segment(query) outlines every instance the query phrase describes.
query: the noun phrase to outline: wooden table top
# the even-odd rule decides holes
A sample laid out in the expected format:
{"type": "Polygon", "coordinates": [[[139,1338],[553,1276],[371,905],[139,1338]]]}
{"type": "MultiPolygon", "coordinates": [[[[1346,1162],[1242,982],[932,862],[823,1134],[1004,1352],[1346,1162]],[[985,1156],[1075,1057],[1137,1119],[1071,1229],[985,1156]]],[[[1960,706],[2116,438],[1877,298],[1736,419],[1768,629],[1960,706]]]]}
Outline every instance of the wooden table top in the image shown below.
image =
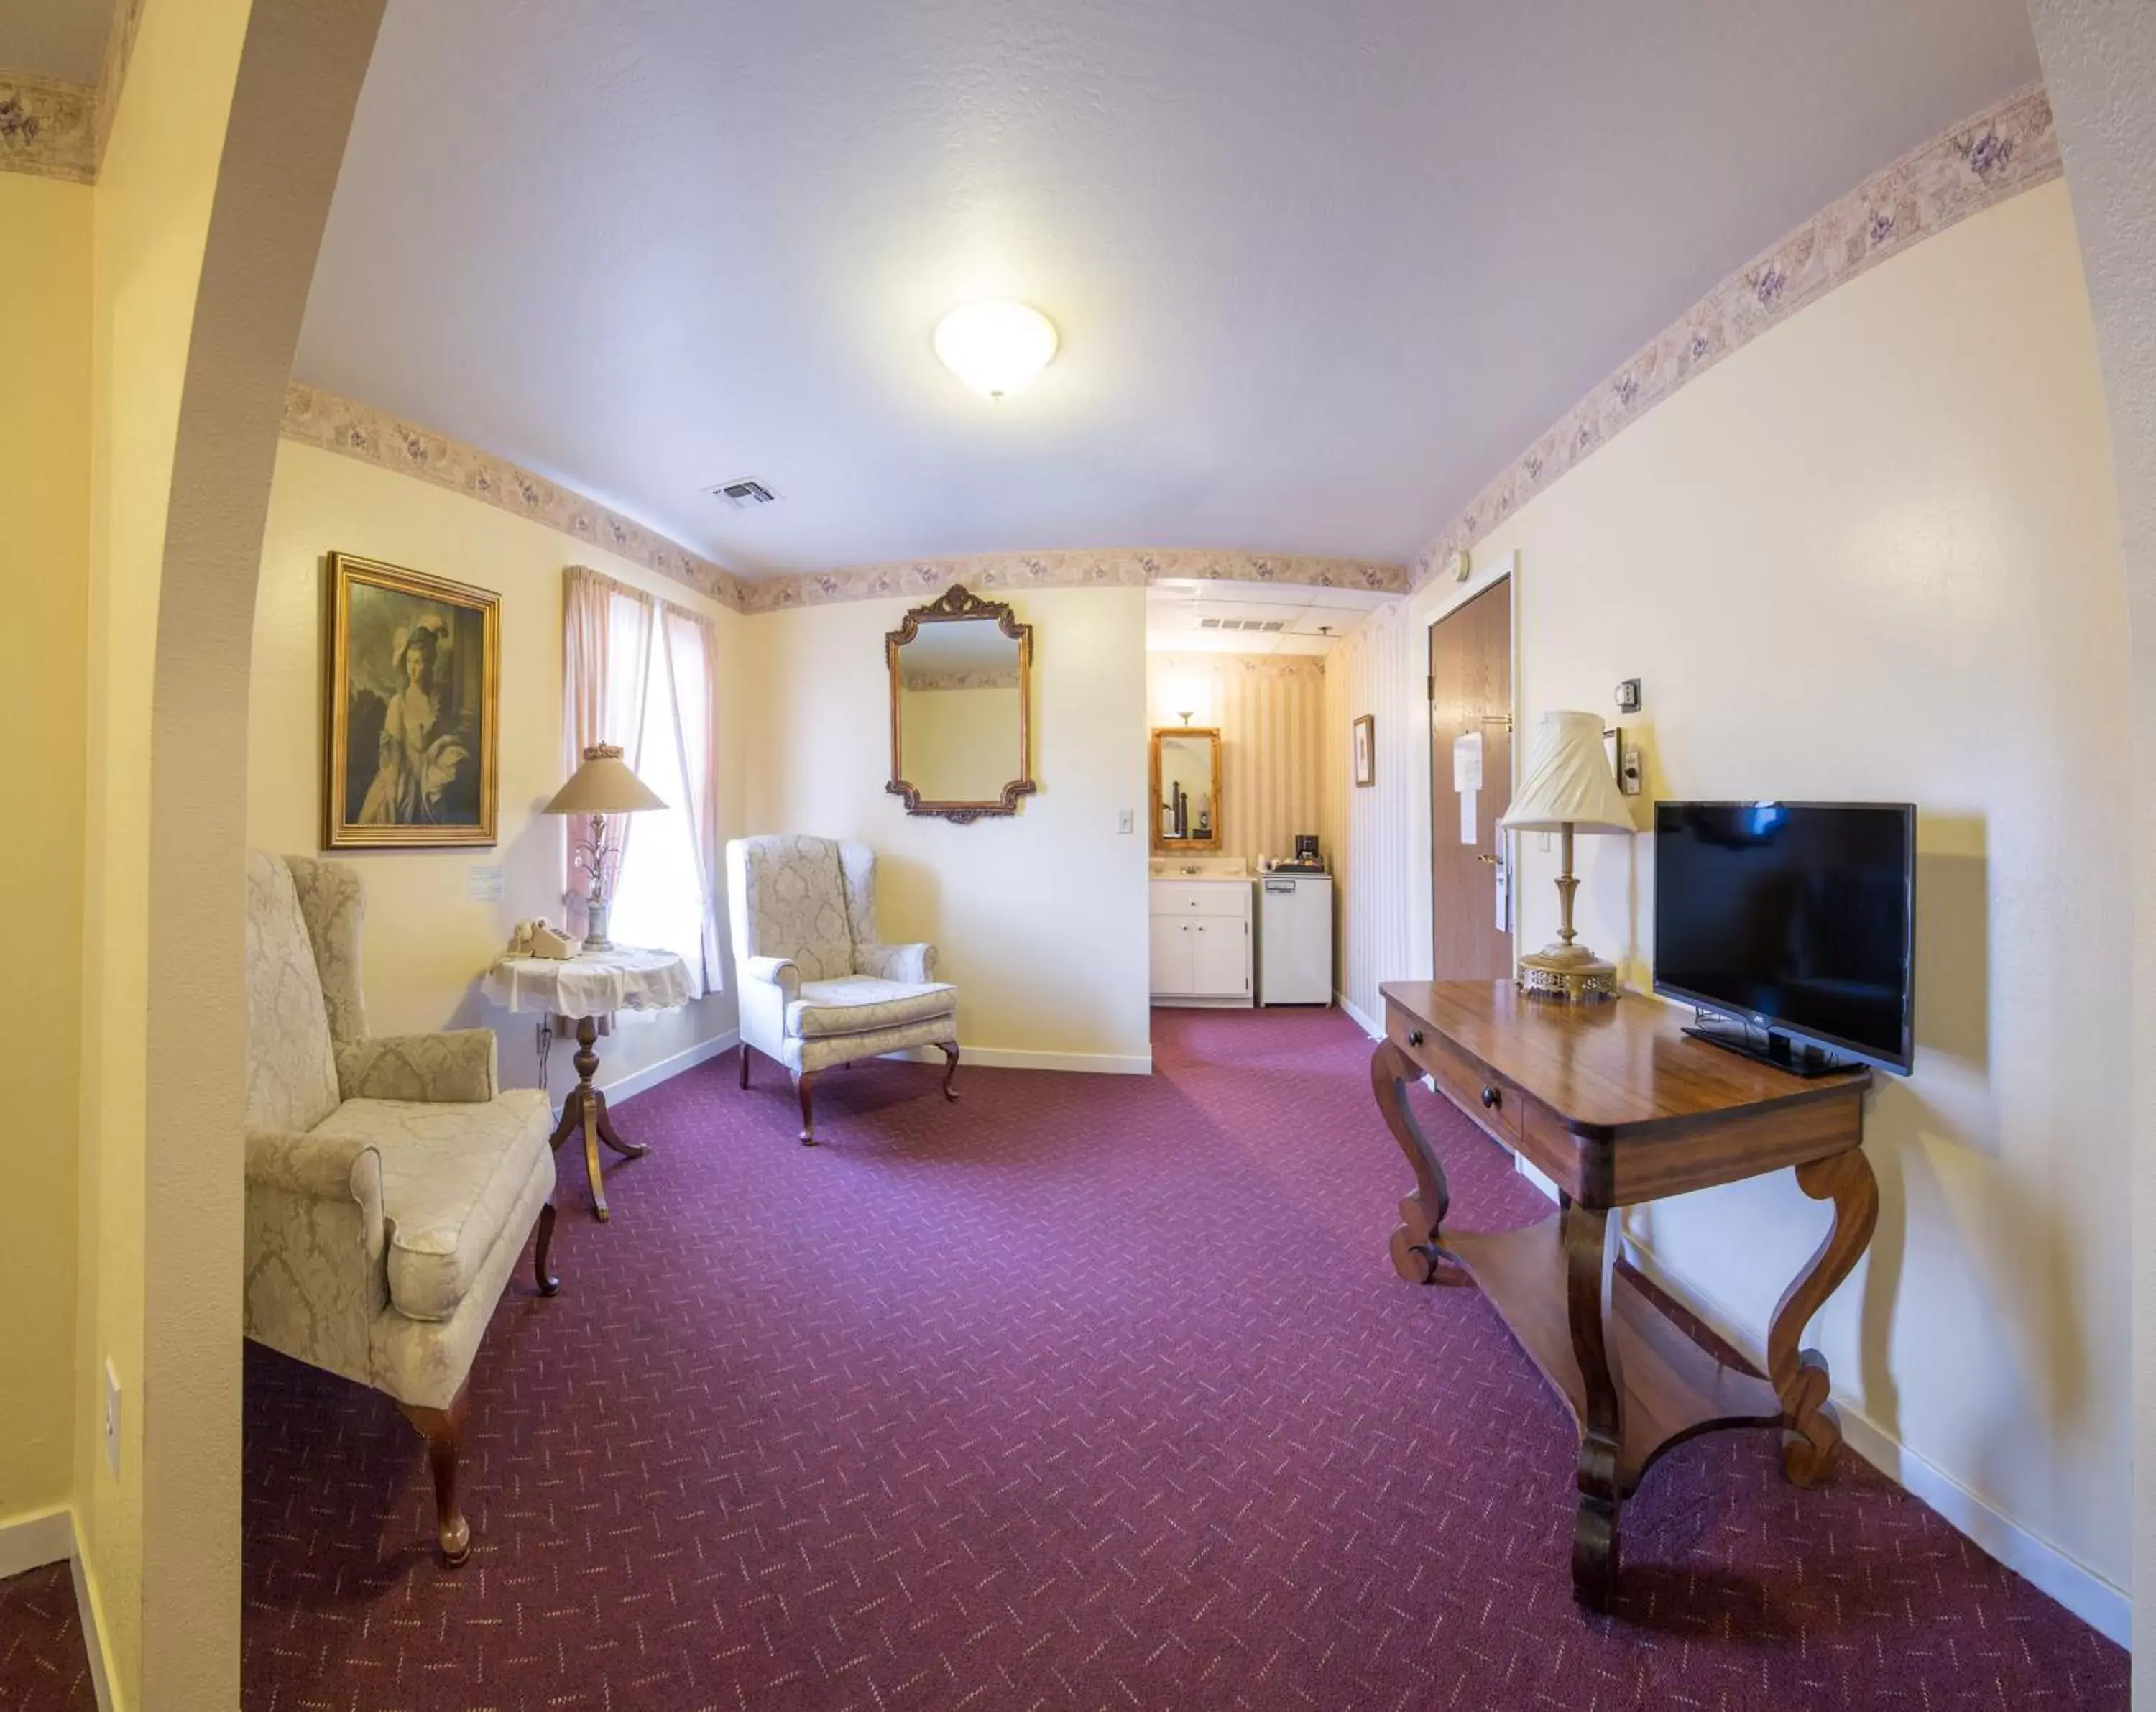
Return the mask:
{"type": "Polygon", "coordinates": [[[1871,1072],[1864,1067],[1807,1079],[1683,1036],[1684,1012],[1654,1000],[1628,994],[1609,1002],[1569,1005],[1525,997],[1510,979],[1490,981],[1393,982],[1381,985],[1382,995],[1543,1103],[1575,1133],[1599,1139],[1764,1107],[1841,1098],[1870,1085],[1871,1072]]]}

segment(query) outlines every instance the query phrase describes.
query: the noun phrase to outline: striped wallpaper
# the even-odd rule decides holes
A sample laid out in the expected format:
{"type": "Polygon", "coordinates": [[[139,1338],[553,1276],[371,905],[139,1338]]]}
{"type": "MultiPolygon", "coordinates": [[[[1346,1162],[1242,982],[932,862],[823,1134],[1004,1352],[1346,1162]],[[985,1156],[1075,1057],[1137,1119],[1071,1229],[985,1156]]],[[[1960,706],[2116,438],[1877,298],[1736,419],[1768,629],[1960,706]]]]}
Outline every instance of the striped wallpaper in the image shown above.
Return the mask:
{"type": "Polygon", "coordinates": [[[1337,643],[1325,661],[1322,745],[1325,805],[1324,834],[1336,879],[1336,991],[1367,1031],[1382,1030],[1379,982],[1426,974],[1430,954],[1415,906],[1418,886],[1426,893],[1429,877],[1413,873],[1414,771],[1425,763],[1426,740],[1398,711],[1421,706],[1421,667],[1414,657],[1414,633],[1404,599],[1378,608],[1361,627],[1337,643]],[[1366,789],[1353,784],[1352,722],[1365,714],[1375,715],[1376,782],[1366,789]]]}
{"type": "Polygon", "coordinates": [[[1296,833],[1323,832],[1321,752],[1324,693],[1323,663],[1317,657],[1156,653],[1148,655],[1148,717],[1151,727],[1177,726],[1183,709],[1194,709],[1196,726],[1217,726],[1222,730],[1224,818],[1221,855],[1245,856],[1254,864],[1261,854],[1283,857],[1291,854],[1296,833]]]}

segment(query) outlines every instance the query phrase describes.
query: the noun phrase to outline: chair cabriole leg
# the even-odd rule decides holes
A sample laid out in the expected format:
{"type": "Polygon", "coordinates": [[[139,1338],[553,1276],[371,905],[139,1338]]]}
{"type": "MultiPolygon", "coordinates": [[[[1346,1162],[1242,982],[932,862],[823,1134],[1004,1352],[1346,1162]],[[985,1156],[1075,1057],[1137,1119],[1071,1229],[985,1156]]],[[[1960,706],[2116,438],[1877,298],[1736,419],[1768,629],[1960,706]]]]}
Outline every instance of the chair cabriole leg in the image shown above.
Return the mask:
{"type": "Polygon", "coordinates": [[[444,1410],[401,1402],[398,1408],[427,1439],[436,1497],[438,1541],[444,1562],[452,1567],[462,1564],[470,1555],[471,1530],[459,1508],[457,1488],[458,1472],[467,1415],[469,1379],[444,1410]]]}
{"type": "Polygon", "coordinates": [[[947,1100],[956,1102],[958,1097],[952,1087],[952,1081],[960,1060],[960,1049],[956,1042],[941,1044],[940,1048],[947,1059],[947,1066],[942,1082],[942,1091],[947,1100]]]}
{"type": "Polygon", "coordinates": [[[798,1073],[795,1077],[802,1120],[799,1140],[803,1146],[814,1146],[813,1087],[818,1072],[804,1072],[798,1073]]]}
{"type": "Polygon", "coordinates": [[[551,1197],[542,1207],[539,1216],[535,1248],[535,1278],[538,1293],[543,1297],[552,1297],[559,1290],[560,1280],[550,1270],[549,1257],[557,1219],[557,1209],[551,1197]]]}

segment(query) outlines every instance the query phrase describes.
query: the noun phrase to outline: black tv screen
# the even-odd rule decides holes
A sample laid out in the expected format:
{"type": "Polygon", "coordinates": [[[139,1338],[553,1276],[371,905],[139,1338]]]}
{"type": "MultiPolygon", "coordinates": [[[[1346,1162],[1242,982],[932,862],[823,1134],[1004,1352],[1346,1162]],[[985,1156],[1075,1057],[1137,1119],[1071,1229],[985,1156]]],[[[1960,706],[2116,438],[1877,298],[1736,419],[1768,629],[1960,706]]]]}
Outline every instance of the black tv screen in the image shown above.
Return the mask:
{"type": "Polygon", "coordinates": [[[1912,1063],[1914,808],[1910,805],[1758,802],[1662,802],[1656,807],[1654,986],[1658,993],[1742,1017],[1750,1025],[1850,1050],[1902,1072],[1912,1063]]]}

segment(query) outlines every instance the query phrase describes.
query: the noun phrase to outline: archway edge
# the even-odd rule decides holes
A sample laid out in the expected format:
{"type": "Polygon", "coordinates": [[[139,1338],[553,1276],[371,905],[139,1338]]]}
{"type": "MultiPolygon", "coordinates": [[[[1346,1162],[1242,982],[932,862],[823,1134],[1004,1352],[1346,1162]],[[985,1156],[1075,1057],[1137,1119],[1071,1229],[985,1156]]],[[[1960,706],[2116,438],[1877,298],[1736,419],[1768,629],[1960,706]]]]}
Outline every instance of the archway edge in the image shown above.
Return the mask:
{"type": "MultiPolygon", "coordinates": [[[[2132,1362],[2134,1398],[2133,1583],[2137,1591],[2156,1589],[2156,303],[2146,285],[2156,270],[2156,8],[2138,0],[2030,0],[2030,18],[2058,130],[2092,310],[2112,439],[2129,624],[2136,790],[2133,849],[2133,1137],[2129,1190],[2133,1242],[2132,1362]]],[[[2156,1704],[2156,1611],[2135,1597],[2133,1694],[2137,1704],[2156,1704]]]]}
{"type": "Polygon", "coordinates": [[[181,393],[160,578],[151,718],[143,1247],[142,1521],[140,1682],[160,1708],[228,1708],[239,1703],[244,1061],[243,918],[249,640],[283,401],[327,213],[385,0],[253,0],[218,172],[181,393]]]}

